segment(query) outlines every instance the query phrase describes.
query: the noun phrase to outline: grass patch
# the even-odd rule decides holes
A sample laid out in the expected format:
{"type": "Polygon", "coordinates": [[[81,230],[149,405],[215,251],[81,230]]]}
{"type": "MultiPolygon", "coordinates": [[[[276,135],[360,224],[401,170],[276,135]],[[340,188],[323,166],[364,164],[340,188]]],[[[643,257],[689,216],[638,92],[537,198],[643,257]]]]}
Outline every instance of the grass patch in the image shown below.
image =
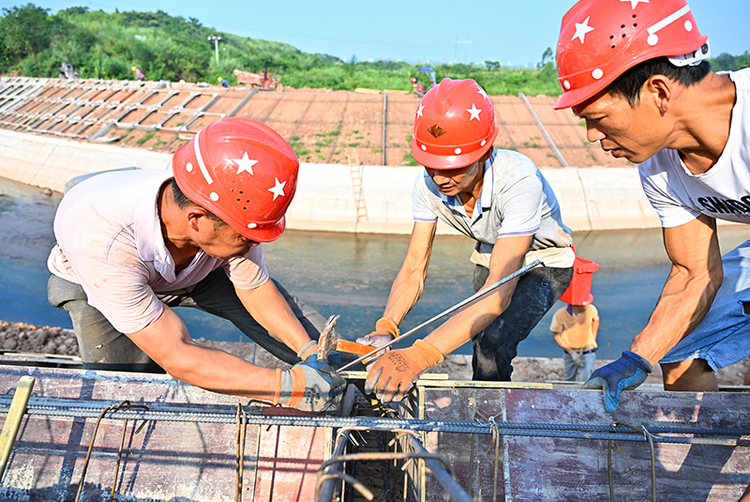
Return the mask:
{"type": "Polygon", "coordinates": [[[142,145],[146,142],[153,138],[153,137],[155,133],[153,132],[148,132],[145,136],[137,140],[136,143],[138,146],[142,145]]]}

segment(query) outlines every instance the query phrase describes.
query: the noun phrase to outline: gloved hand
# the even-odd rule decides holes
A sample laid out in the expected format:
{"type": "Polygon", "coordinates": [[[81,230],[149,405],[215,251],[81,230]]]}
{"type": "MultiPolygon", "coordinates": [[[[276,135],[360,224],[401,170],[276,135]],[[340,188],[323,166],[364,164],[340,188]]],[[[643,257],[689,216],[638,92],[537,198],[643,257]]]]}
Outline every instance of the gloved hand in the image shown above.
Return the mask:
{"type": "Polygon", "coordinates": [[[373,364],[369,371],[364,390],[368,394],[374,390],[377,396],[382,402],[399,401],[403,398],[405,393],[410,389],[421,373],[444,360],[443,354],[432,344],[423,340],[417,340],[411,347],[404,349],[398,349],[390,351],[385,354],[373,364]]]}
{"type": "Polygon", "coordinates": [[[571,355],[573,363],[578,368],[582,368],[584,365],[583,356],[580,352],[574,351],[571,355]]]}
{"type": "Polygon", "coordinates": [[[583,385],[583,389],[603,389],[604,405],[607,412],[612,413],[618,409],[621,391],[635,389],[644,382],[652,370],[652,365],[646,360],[634,352],[624,351],[621,358],[594,371],[588,381],[583,385]]]}
{"type": "MultiPolygon", "coordinates": [[[[395,322],[388,318],[384,317],[376,321],[376,326],[374,331],[364,337],[356,339],[357,343],[374,347],[381,347],[389,342],[398,336],[400,332],[395,322]]],[[[363,362],[370,363],[390,350],[390,347],[377,353],[363,362]]]]}
{"type": "Polygon", "coordinates": [[[309,359],[310,356],[317,355],[318,350],[319,346],[317,341],[311,340],[304,346],[303,346],[297,354],[297,357],[301,360],[305,361],[309,359]]]}
{"type": "Polygon", "coordinates": [[[274,404],[279,404],[305,411],[317,413],[337,413],[346,385],[345,380],[341,377],[328,365],[313,360],[314,356],[310,356],[308,361],[296,364],[289,370],[282,371],[277,368],[277,377],[274,404]]]}

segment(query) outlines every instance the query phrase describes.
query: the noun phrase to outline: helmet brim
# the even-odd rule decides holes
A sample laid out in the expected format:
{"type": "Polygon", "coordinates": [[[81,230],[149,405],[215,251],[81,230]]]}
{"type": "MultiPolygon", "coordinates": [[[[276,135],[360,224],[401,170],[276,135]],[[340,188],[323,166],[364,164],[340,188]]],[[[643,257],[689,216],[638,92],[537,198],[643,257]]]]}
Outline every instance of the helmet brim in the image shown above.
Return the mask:
{"type": "Polygon", "coordinates": [[[246,238],[259,242],[271,242],[277,240],[282,235],[285,230],[286,224],[286,219],[283,215],[281,219],[277,224],[263,228],[247,229],[240,229],[233,227],[233,228],[246,238]]]}

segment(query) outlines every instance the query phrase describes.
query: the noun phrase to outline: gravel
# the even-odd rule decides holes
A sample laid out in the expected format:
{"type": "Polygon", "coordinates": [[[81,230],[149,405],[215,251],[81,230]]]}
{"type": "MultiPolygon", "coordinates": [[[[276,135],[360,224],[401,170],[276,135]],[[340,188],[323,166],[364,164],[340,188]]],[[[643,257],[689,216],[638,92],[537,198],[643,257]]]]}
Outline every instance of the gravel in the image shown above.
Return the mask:
{"type": "MultiPolygon", "coordinates": [[[[0,352],[11,352],[80,356],[75,333],[71,330],[58,327],[40,326],[23,323],[0,321],[0,352]]],[[[518,357],[513,360],[514,369],[513,381],[537,382],[562,380],[564,372],[562,358],[550,358],[518,357]]],[[[278,360],[267,352],[251,343],[216,342],[200,338],[198,342],[236,355],[261,366],[287,369],[289,365],[278,360]]],[[[435,373],[445,373],[455,380],[471,380],[471,356],[450,354],[446,357],[444,362],[429,371],[435,373]]],[[[750,369],[750,358],[717,371],[717,379],[720,386],[729,386],[742,385],[744,376],[750,369]]],[[[646,383],[661,383],[662,378],[660,368],[657,364],[646,383]]],[[[608,360],[597,360],[596,367],[608,364],[608,360]]]]}

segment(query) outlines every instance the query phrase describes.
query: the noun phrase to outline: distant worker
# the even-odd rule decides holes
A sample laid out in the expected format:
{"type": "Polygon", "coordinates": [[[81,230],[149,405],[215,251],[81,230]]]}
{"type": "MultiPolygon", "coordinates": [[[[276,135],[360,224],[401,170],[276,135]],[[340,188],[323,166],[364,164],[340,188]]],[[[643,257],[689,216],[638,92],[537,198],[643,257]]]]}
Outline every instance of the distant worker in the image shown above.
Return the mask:
{"type": "Polygon", "coordinates": [[[721,257],[716,228],[716,219],[750,224],[750,126],[750,69],[719,74],[712,72],[706,59],[710,54],[707,36],[701,33],[686,0],[615,2],[607,0],[584,0],[575,4],[563,17],[556,57],[562,94],[554,108],[569,108],[586,123],[588,141],[599,142],[605,151],[636,164],[646,196],[662,221],[664,245],[672,265],[660,296],[647,323],[619,359],[594,371],[586,387],[602,389],[605,408],[610,412],[617,410],[623,391],[633,389],[643,383],[655,364],[661,364],[666,391],[718,391],[715,371],[750,356],[750,240],[721,257]]]}
{"type": "Polygon", "coordinates": [[[290,146],[278,133],[263,124],[246,118],[227,118],[206,126],[172,156],[172,170],[138,170],[100,173],[75,185],[63,198],[55,216],[54,231],[57,242],[49,257],[49,303],[70,313],[85,369],[166,372],[175,378],[212,391],[264,400],[313,412],[336,411],[346,382],[328,366],[317,362],[317,340],[326,320],[317,312],[296,299],[268,275],[260,243],[277,240],[285,229],[285,213],[295,194],[299,162],[290,146]],[[284,371],[256,366],[246,360],[195,342],[172,307],[194,307],[231,321],[248,337],[281,360],[296,366],[284,371]]]}
{"type": "Polygon", "coordinates": [[[135,74],[138,81],[143,81],[145,77],[144,76],[142,72],[136,66],[132,66],[131,69],[135,74]]]}
{"type": "Polygon", "coordinates": [[[564,351],[563,357],[565,374],[564,381],[576,381],[576,375],[578,372],[578,381],[587,381],[594,369],[596,358],[597,344],[596,340],[599,326],[599,318],[597,309],[593,304],[593,295],[589,294],[587,298],[575,305],[570,304],[556,311],[550,326],[555,341],[564,351]]]}
{"type": "Polygon", "coordinates": [[[422,372],[444,360],[444,356],[469,341],[473,342],[473,379],[488,381],[510,381],[518,344],[526,337],[567,288],[572,278],[574,258],[571,231],[563,224],[557,199],[545,178],[529,158],[515,151],[495,149],[493,143],[498,133],[492,101],[474,80],[452,80],[446,78],[423,97],[417,109],[412,140],[412,154],[425,169],[415,180],[412,196],[412,210],[415,221],[404,262],[392,286],[383,317],[376,322],[375,331],[356,341],[378,347],[399,335],[399,326],[422,294],[439,219],[477,242],[471,260],[475,265],[473,284],[475,291],[484,289],[521,268],[524,263],[540,259],[544,264],[503,285],[483,299],[455,314],[426,337],[413,343],[412,347],[387,351],[370,368],[365,387],[368,392],[374,390],[382,401],[401,400],[422,372]]]}
{"type": "Polygon", "coordinates": [[[74,70],[73,65],[68,63],[64,62],[60,65],[59,74],[58,78],[78,78],[78,72],[74,70]]]}
{"type": "Polygon", "coordinates": [[[219,82],[221,86],[226,87],[224,88],[230,87],[230,85],[228,81],[222,77],[218,77],[217,81],[219,82]]]}

